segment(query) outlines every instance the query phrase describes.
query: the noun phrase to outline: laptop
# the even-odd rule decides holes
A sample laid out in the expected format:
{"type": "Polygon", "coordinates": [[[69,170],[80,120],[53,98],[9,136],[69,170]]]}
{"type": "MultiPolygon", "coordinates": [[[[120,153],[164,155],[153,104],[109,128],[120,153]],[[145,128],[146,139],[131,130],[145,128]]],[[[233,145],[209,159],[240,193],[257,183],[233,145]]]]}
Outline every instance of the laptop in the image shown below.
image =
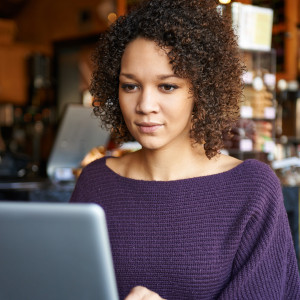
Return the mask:
{"type": "Polygon", "coordinates": [[[10,202],[0,202],[0,300],[64,300],[68,299],[77,300],[119,300],[118,295],[104,211],[99,205],[93,204],[10,202]]]}
{"type": "Polygon", "coordinates": [[[79,167],[82,160],[85,156],[92,148],[100,146],[106,146],[109,140],[110,135],[109,131],[101,128],[99,119],[94,116],[92,108],[77,104],[70,104],[66,106],[55,140],[47,165],[47,174],[50,179],[55,182],[59,182],[76,181],[72,170],[79,167]]]}

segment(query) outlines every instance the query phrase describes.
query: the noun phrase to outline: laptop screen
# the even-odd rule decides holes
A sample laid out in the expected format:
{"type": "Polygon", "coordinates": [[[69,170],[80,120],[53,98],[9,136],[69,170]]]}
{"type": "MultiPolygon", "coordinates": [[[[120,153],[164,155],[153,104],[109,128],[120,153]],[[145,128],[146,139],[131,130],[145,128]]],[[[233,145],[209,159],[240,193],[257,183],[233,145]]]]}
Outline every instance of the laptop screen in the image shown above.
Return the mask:
{"type": "Polygon", "coordinates": [[[45,203],[0,202],[0,300],[7,300],[54,300],[64,300],[68,299],[77,300],[87,299],[92,300],[118,300],[117,290],[104,211],[100,206],[93,204],[45,203]]]}

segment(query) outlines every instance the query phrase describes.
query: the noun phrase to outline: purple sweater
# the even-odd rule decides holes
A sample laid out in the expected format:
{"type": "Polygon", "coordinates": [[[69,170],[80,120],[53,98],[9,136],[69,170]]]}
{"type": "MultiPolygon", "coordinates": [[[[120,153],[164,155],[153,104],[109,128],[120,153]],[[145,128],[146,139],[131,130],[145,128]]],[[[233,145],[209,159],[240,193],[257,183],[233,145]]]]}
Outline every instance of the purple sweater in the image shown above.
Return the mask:
{"type": "Polygon", "coordinates": [[[169,300],[230,299],[289,299],[293,300],[300,299],[300,281],[295,254],[280,184],[276,176],[268,166],[256,160],[247,160],[235,168],[219,174],[175,181],[147,181],[130,179],[120,176],[106,166],[106,159],[102,158],[85,167],[79,179],[71,199],[72,202],[95,202],[105,208],[120,298],[124,298],[135,285],[142,285],[156,292],[162,297],[169,300]]]}

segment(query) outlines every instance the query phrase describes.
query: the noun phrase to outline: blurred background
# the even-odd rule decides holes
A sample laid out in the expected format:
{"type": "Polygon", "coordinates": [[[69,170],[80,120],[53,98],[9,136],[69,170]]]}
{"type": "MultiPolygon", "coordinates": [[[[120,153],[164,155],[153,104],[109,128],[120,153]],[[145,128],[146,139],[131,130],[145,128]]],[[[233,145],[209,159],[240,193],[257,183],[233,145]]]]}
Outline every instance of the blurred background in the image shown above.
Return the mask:
{"type": "MultiPolygon", "coordinates": [[[[134,142],[122,146],[115,144],[110,133],[100,128],[99,122],[92,117],[92,98],[88,90],[92,71],[91,54],[100,36],[118,16],[123,15],[138,4],[139,0],[0,0],[0,200],[17,201],[67,202],[73,190],[76,179],[85,165],[93,160],[106,155],[120,155],[138,149],[139,145],[134,142]]],[[[300,0],[244,0],[237,1],[219,0],[219,14],[228,14],[232,19],[232,24],[238,36],[240,51],[248,70],[244,76],[245,88],[241,106],[240,120],[232,132],[234,137],[224,137],[226,147],[221,151],[241,159],[256,158],[269,164],[281,180],[285,203],[288,214],[297,254],[299,258],[300,147],[300,0]]]]}
{"type": "MultiPolygon", "coordinates": [[[[90,108],[92,99],[88,91],[92,70],[91,53],[100,35],[119,16],[124,14],[138,4],[139,0],[63,0],[56,2],[49,0],[1,0],[0,5],[0,182],[49,179],[49,164],[53,163],[53,153],[67,109],[73,105],[90,108]]],[[[239,37],[239,44],[243,58],[247,66],[247,72],[244,77],[245,89],[241,110],[241,119],[232,132],[234,137],[226,138],[224,152],[242,159],[256,158],[266,162],[272,166],[285,186],[300,186],[300,93],[299,89],[300,69],[300,0],[244,0],[237,1],[219,0],[219,14],[227,14],[231,16],[234,29],[239,37]]],[[[70,165],[54,166],[60,170],[59,174],[74,174],[74,169],[82,167],[81,161],[90,149],[79,149],[80,145],[74,145],[64,153],[78,152],[76,159],[70,165]]],[[[82,141],[93,148],[102,147],[95,157],[112,153],[111,151],[119,148],[108,134],[107,139],[90,144],[86,141],[82,141]]],[[[135,144],[127,147],[125,152],[139,147],[135,144]]],[[[66,181],[74,181],[75,177],[65,177],[66,181]]],[[[60,137],[65,145],[67,141],[60,137]]]]}

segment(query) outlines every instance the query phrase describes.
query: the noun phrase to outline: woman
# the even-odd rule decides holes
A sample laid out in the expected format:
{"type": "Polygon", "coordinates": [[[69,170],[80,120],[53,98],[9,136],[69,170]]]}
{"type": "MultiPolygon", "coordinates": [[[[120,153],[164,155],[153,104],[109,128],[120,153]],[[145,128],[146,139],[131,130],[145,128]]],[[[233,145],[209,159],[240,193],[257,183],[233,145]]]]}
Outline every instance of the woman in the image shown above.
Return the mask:
{"type": "Polygon", "coordinates": [[[279,181],[268,166],[255,160],[240,161],[234,158],[220,154],[223,136],[238,118],[238,109],[242,91],[241,77],[243,68],[240,62],[238,48],[229,20],[218,12],[215,1],[177,0],[151,0],[143,3],[139,9],[119,19],[102,38],[95,55],[96,69],[90,89],[95,98],[94,111],[121,142],[135,138],[142,146],[142,150],[117,158],[110,157],[98,160],[85,167],[79,179],[71,200],[75,202],[95,202],[102,206],[106,213],[118,286],[121,299],[131,300],[148,299],[300,299],[300,283],[296,260],[279,181]]]}

